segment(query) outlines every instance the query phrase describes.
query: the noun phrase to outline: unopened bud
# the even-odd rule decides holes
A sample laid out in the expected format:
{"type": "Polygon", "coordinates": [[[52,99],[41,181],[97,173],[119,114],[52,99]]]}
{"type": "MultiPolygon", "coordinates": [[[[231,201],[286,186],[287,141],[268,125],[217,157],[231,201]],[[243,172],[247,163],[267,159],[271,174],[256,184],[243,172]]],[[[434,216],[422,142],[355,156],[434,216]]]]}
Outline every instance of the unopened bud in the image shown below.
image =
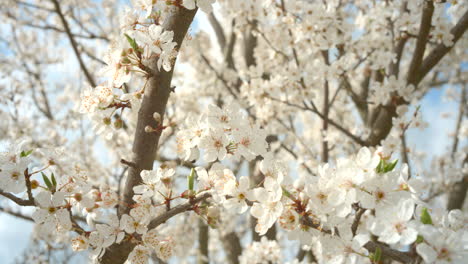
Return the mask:
{"type": "Polygon", "coordinates": [[[106,125],[110,125],[111,123],[111,119],[109,117],[105,117],[104,119],[103,117],[103,123],[106,125]]]}
{"type": "Polygon", "coordinates": [[[83,197],[82,196],[80,193],[76,193],[74,196],[75,200],[79,202],[80,201],[81,201],[83,197]]]}
{"type": "Polygon", "coordinates": [[[31,183],[31,189],[35,189],[39,187],[39,182],[36,180],[32,180],[31,183]]]}
{"type": "Polygon", "coordinates": [[[145,132],[148,133],[150,133],[154,131],[154,130],[151,126],[147,125],[145,128],[145,132]]]}
{"type": "Polygon", "coordinates": [[[153,117],[155,121],[159,124],[161,121],[161,116],[158,112],[154,112],[153,117]]]}
{"type": "Polygon", "coordinates": [[[123,121],[122,119],[118,119],[114,121],[114,127],[117,129],[119,129],[123,127],[123,121]]]}

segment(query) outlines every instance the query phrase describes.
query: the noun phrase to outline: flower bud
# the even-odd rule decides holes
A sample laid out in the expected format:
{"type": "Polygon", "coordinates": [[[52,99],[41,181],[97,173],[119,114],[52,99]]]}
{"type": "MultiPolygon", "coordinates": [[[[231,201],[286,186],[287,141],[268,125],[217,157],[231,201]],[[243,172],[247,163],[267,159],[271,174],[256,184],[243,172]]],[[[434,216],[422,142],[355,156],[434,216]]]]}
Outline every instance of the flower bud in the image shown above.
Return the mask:
{"type": "Polygon", "coordinates": [[[118,120],[117,118],[114,122],[114,127],[117,129],[119,129],[123,127],[123,120],[119,118],[118,120]]]}
{"type": "Polygon", "coordinates": [[[159,124],[161,121],[161,116],[158,112],[154,112],[153,117],[155,121],[159,124]]]}
{"type": "Polygon", "coordinates": [[[154,130],[151,126],[147,125],[145,128],[145,132],[148,133],[150,133],[154,131],[154,130]]]}
{"type": "Polygon", "coordinates": [[[39,182],[36,180],[32,180],[31,183],[31,189],[35,189],[39,187],[39,182]]]}
{"type": "Polygon", "coordinates": [[[106,125],[110,125],[111,123],[111,119],[109,117],[105,117],[104,119],[103,117],[103,123],[106,125]]]}

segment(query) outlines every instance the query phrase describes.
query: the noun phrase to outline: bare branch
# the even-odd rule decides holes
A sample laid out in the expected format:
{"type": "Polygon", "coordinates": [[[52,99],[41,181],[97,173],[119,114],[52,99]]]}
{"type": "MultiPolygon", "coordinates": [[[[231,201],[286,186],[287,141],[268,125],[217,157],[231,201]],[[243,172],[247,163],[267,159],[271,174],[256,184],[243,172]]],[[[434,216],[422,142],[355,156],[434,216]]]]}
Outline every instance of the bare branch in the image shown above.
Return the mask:
{"type": "Polygon", "coordinates": [[[431,27],[431,23],[432,17],[434,10],[434,4],[432,0],[425,0],[423,4],[423,8],[419,32],[417,40],[416,45],[407,75],[407,80],[409,84],[417,84],[417,77],[421,64],[423,58],[431,27]]]}
{"type": "Polygon", "coordinates": [[[22,199],[8,192],[4,192],[4,191],[0,189],[0,195],[1,195],[9,199],[17,204],[21,206],[35,206],[34,200],[26,199],[28,200],[22,199]]]}
{"type": "Polygon", "coordinates": [[[192,209],[194,205],[211,197],[211,193],[209,192],[205,192],[201,194],[200,194],[196,197],[184,203],[173,208],[161,215],[152,220],[148,226],[149,229],[153,229],[164,223],[171,218],[176,215],[183,213],[192,209]]]}
{"type": "Polygon", "coordinates": [[[92,87],[93,87],[97,86],[92,76],[88,70],[81,56],[81,54],[79,50],[78,49],[78,45],[73,35],[66,19],[62,12],[59,2],[56,0],[50,0],[54,3],[55,10],[59,17],[64,27],[66,33],[68,37],[74,52],[78,60],[80,67],[84,73],[87,80],[92,87]]]}
{"type": "Polygon", "coordinates": [[[226,39],[224,31],[222,27],[217,19],[213,13],[212,11],[208,16],[209,21],[214,31],[220,47],[221,51],[225,51],[224,50],[226,46],[226,39]]]}
{"type": "Polygon", "coordinates": [[[34,221],[31,216],[25,215],[19,212],[13,211],[10,209],[2,207],[0,207],[0,212],[1,212],[20,218],[29,221],[34,222],[34,221]]]}
{"type": "Polygon", "coordinates": [[[423,60],[418,74],[417,75],[416,83],[419,83],[430,71],[434,67],[453,47],[456,43],[462,36],[468,27],[468,10],[463,16],[457,23],[449,32],[454,35],[453,45],[448,47],[442,44],[440,44],[430,52],[428,56],[423,60]]]}

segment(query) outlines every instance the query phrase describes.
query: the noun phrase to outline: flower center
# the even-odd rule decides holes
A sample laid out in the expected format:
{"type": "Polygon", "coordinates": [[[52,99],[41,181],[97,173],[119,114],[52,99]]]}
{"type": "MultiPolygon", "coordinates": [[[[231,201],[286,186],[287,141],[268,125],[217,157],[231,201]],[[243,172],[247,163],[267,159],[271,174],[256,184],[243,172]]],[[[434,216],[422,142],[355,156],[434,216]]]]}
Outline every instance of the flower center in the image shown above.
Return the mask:
{"type": "Polygon", "coordinates": [[[12,171],[11,178],[14,180],[18,180],[20,174],[18,173],[20,172],[15,171],[13,173],[12,171]]]}
{"type": "Polygon", "coordinates": [[[215,148],[218,149],[222,148],[223,146],[222,142],[219,140],[215,140],[214,145],[215,148]]]}
{"type": "Polygon", "coordinates": [[[246,147],[248,147],[251,143],[250,139],[248,138],[242,138],[242,141],[241,139],[240,144],[246,147]]]}

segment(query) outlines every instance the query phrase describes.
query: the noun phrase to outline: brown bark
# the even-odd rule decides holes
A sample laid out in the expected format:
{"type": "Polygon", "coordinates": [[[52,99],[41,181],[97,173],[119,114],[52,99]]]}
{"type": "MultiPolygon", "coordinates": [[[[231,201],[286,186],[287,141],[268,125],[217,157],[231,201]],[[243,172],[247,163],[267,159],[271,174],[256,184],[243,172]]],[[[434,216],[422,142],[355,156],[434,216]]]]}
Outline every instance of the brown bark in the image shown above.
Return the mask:
{"type": "MultiPolygon", "coordinates": [[[[462,36],[468,27],[468,11],[463,16],[451,30],[450,32],[454,35],[453,45],[449,47],[442,44],[439,45],[435,48],[423,59],[425,47],[429,31],[432,12],[431,4],[426,2],[423,10],[423,14],[421,22],[421,26],[416,46],[407,76],[408,80],[408,84],[418,85],[427,74],[453,47],[462,36]]],[[[396,106],[406,103],[404,100],[398,100],[397,102],[375,109],[371,115],[375,117],[369,124],[372,129],[372,132],[368,140],[368,145],[373,146],[378,145],[381,141],[387,137],[392,127],[392,118],[396,116],[396,106]]]]}
{"type": "MultiPolygon", "coordinates": [[[[126,183],[123,192],[123,200],[119,207],[119,215],[125,214],[129,212],[134,201],[132,200],[134,193],[132,188],[141,182],[140,172],[143,170],[152,170],[161,132],[149,133],[145,133],[145,126],[157,127],[157,123],[153,118],[153,113],[158,112],[163,120],[168,99],[171,91],[170,86],[173,74],[173,66],[172,70],[168,72],[162,70],[158,72],[154,72],[153,76],[149,79],[138,115],[137,126],[134,139],[133,148],[133,155],[132,162],[136,165],[129,168],[126,183]]],[[[167,18],[163,25],[164,30],[173,31],[174,35],[173,41],[177,43],[179,49],[197,10],[190,10],[173,6],[172,14],[167,18]]],[[[115,244],[108,248],[102,258],[101,263],[112,264],[124,263],[135,244],[126,241],[119,244],[115,244]]],[[[156,64],[152,68],[157,69],[156,64]]]]}
{"type": "Polygon", "coordinates": [[[235,232],[231,232],[223,236],[222,241],[225,250],[226,256],[227,259],[230,264],[235,264],[240,263],[238,259],[242,252],[242,247],[240,243],[240,239],[239,238],[235,232]]]}

